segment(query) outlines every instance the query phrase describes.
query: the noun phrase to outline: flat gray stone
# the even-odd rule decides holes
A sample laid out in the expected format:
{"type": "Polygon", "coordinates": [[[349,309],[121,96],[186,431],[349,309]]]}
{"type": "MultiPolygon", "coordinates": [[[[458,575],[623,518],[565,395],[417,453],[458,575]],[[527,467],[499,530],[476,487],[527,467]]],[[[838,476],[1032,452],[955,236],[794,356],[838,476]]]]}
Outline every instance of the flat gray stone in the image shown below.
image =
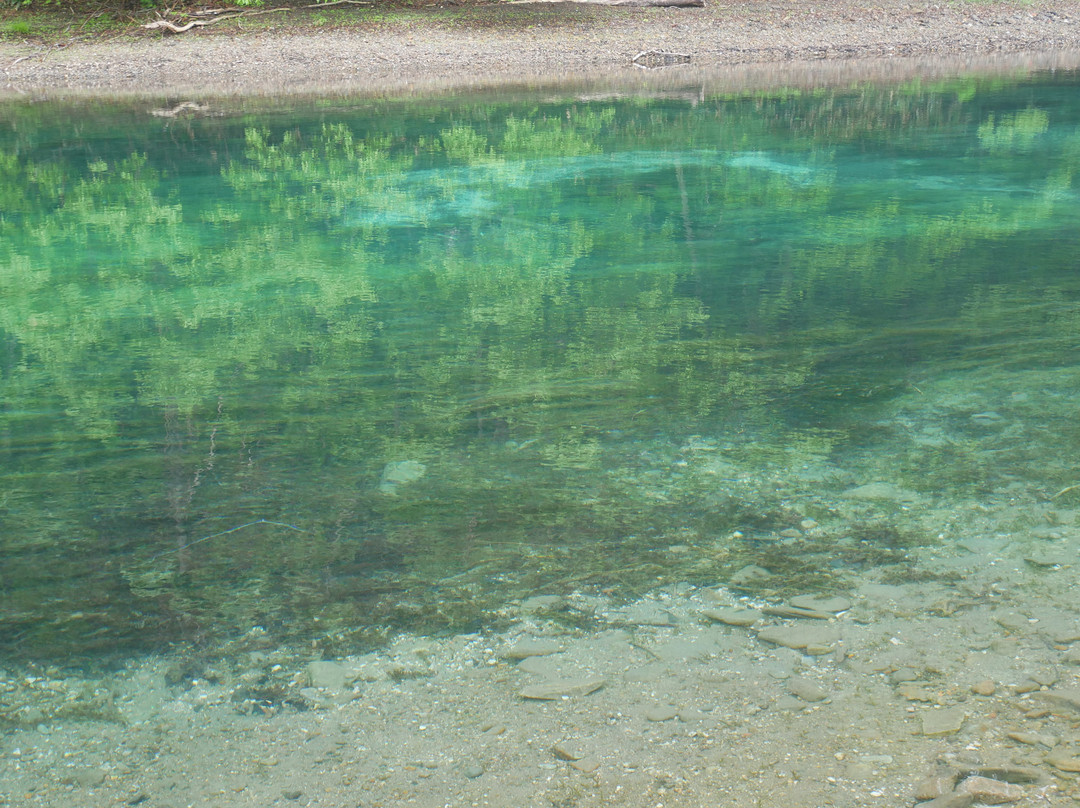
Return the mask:
{"type": "Polygon", "coordinates": [[[728,625],[742,627],[752,626],[761,619],[762,613],[757,610],[744,608],[731,607],[727,608],[711,608],[702,610],[702,614],[711,620],[728,625]]]}
{"type": "Polygon", "coordinates": [[[585,752],[577,744],[567,741],[561,741],[552,746],[552,751],[553,755],[560,760],[569,761],[580,760],[586,756],[585,752]]]}
{"type": "Polygon", "coordinates": [[[308,662],[307,669],[308,679],[312,687],[338,691],[344,689],[347,676],[347,672],[344,666],[336,662],[325,660],[308,662]]]}
{"type": "Polygon", "coordinates": [[[979,776],[965,778],[957,787],[958,792],[971,794],[977,802],[993,805],[999,805],[1016,802],[1022,799],[1025,791],[1020,786],[979,776]]]}
{"type": "Polygon", "coordinates": [[[68,772],[61,778],[61,782],[66,784],[77,785],[86,788],[93,788],[102,785],[106,778],[106,773],[103,769],[95,767],[87,767],[68,772]]]}
{"type": "Polygon", "coordinates": [[[610,621],[617,624],[666,627],[675,625],[676,620],[669,612],[655,605],[646,603],[632,605],[626,608],[613,611],[607,616],[610,621]]]}
{"type": "Polygon", "coordinates": [[[788,602],[790,606],[800,609],[836,614],[850,609],[852,605],[848,599],[837,596],[824,596],[806,595],[791,598],[788,602]]]}
{"type": "Polygon", "coordinates": [[[1060,709],[1075,712],[1080,712],[1080,688],[1056,688],[1046,691],[1038,692],[1036,695],[1060,709]]]}
{"type": "Polygon", "coordinates": [[[678,709],[669,705],[660,705],[649,708],[645,713],[645,717],[648,721],[655,722],[661,722],[673,719],[678,716],[678,709]]]}
{"type": "Polygon", "coordinates": [[[834,616],[832,613],[784,605],[778,606],[767,606],[762,609],[763,614],[788,618],[804,618],[824,620],[828,620],[834,616]]]}
{"type": "Polygon", "coordinates": [[[563,647],[558,643],[552,640],[539,638],[524,638],[501,650],[500,655],[507,660],[517,661],[536,656],[545,656],[561,652],[563,647]]]}
{"type": "Polygon", "coordinates": [[[519,607],[522,612],[531,613],[547,611],[555,611],[562,610],[566,605],[566,600],[562,596],[554,595],[538,595],[523,599],[519,607]]]}
{"type": "Polygon", "coordinates": [[[891,483],[883,482],[873,482],[867,484],[854,487],[843,492],[843,496],[853,499],[866,500],[883,500],[901,502],[911,502],[919,500],[919,495],[915,492],[903,489],[891,483]]]}
{"type": "Polygon", "coordinates": [[[579,760],[572,761],[568,764],[573,768],[584,773],[589,774],[597,770],[600,765],[600,760],[594,757],[586,757],[579,760]]]}
{"type": "Polygon", "coordinates": [[[925,711],[922,715],[922,734],[927,736],[936,737],[954,734],[960,731],[966,718],[966,712],[961,708],[955,707],[925,711]]]}
{"type": "Polygon", "coordinates": [[[756,565],[747,565],[733,574],[728,583],[729,586],[736,589],[756,589],[767,583],[775,576],[768,570],[756,565]]]}
{"type": "Polygon", "coordinates": [[[591,679],[571,679],[555,681],[526,687],[519,691],[519,697],[531,700],[552,700],[587,695],[603,687],[607,683],[601,677],[591,679]]]}
{"type": "Polygon", "coordinates": [[[797,650],[806,650],[812,652],[823,649],[826,654],[840,639],[839,629],[830,625],[801,625],[797,626],[770,626],[758,632],[757,638],[765,642],[797,650]]]}
{"type": "Polygon", "coordinates": [[[418,461],[410,460],[388,462],[384,467],[378,487],[380,493],[395,495],[399,486],[408,484],[420,479],[426,471],[426,465],[418,461]]]}
{"type": "Polygon", "coordinates": [[[1080,756],[1063,752],[1054,752],[1047,756],[1046,760],[1052,766],[1061,771],[1073,773],[1080,772],[1080,756]]]}
{"type": "Polygon", "coordinates": [[[945,775],[937,775],[926,778],[917,785],[915,792],[915,799],[920,802],[932,800],[952,793],[958,778],[954,773],[945,775]]]}
{"type": "Polygon", "coordinates": [[[465,777],[469,779],[476,779],[485,773],[483,767],[475,763],[468,763],[463,765],[460,770],[465,777]]]}
{"type": "Polygon", "coordinates": [[[814,703],[824,701],[828,696],[827,691],[815,682],[801,677],[793,677],[788,682],[788,688],[791,693],[806,702],[814,703]]]}
{"type": "Polygon", "coordinates": [[[975,800],[974,795],[964,792],[953,792],[953,793],[942,795],[928,802],[920,803],[918,808],[968,808],[974,804],[975,800]]]}

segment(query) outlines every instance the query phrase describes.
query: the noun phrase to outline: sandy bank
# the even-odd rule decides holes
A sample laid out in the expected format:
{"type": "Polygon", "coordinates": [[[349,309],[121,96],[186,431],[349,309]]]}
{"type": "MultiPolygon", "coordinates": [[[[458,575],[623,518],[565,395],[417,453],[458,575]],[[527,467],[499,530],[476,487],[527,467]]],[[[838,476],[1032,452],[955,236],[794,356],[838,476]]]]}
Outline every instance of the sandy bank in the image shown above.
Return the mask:
{"type": "Polygon", "coordinates": [[[629,87],[710,81],[811,83],[847,80],[868,70],[885,79],[975,69],[1069,68],[1080,64],[1080,3],[1068,0],[1030,5],[999,3],[924,4],[887,0],[873,8],[841,0],[822,3],[766,2],[712,3],[703,9],[617,8],[566,3],[433,9],[399,18],[359,11],[348,27],[325,31],[282,19],[282,23],[228,23],[177,36],[140,33],[107,41],[64,45],[0,44],[1,91],[9,95],[31,94],[110,93],[161,95],[341,92],[392,93],[485,87],[497,84],[544,84],[558,81],[603,82],[629,87]],[[689,54],[692,64],[649,72],[631,64],[635,54],[651,49],[689,54]]]}

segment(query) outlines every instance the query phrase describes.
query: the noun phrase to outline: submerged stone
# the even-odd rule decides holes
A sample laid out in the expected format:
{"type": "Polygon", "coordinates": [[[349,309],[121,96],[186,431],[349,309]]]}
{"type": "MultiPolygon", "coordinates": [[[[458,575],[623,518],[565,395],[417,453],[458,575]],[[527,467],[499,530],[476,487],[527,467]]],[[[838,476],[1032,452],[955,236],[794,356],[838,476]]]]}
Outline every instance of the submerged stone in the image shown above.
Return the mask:
{"type": "Polygon", "coordinates": [[[386,463],[383,470],[378,488],[379,493],[395,495],[399,486],[414,482],[422,477],[426,471],[426,465],[418,461],[412,460],[405,460],[386,463]]]}
{"type": "Polygon", "coordinates": [[[851,609],[851,601],[845,598],[837,596],[822,596],[806,595],[791,598],[788,602],[790,606],[799,609],[836,614],[851,609]]]}
{"type": "Polygon", "coordinates": [[[960,731],[967,716],[965,711],[961,708],[954,707],[928,711],[922,714],[922,735],[934,737],[954,734],[960,731]]]}
{"type": "Polygon", "coordinates": [[[865,500],[885,500],[901,502],[911,502],[919,499],[919,495],[915,492],[903,489],[891,483],[883,482],[874,482],[850,488],[843,492],[844,497],[865,500]]]}
{"type": "Polygon", "coordinates": [[[841,637],[838,629],[832,626],[824,625],[798,626],[774,626],[763,629],[757,635],[758,639],[773,644],[798,650],[811,649],[811,652],[820,652],[822,648],[827,653],[841,637]]]}
{"type": "Polygon", "coordinates": [[[736,608],[711,608],[702,610],[702,614],[711,620],[728,625],[743,627],[751,626],[761,619],[762,613],[756,609],[736,608]]]}
{"type": "Polygon", "coordinates": [[[601,678],[593,679],[578,679],[554,681],[542,684],[525,687],[519,693],[520,697],[530,700],[554,700],[578,696],[587,695],[603,687],[607,683],[601,678]]]}

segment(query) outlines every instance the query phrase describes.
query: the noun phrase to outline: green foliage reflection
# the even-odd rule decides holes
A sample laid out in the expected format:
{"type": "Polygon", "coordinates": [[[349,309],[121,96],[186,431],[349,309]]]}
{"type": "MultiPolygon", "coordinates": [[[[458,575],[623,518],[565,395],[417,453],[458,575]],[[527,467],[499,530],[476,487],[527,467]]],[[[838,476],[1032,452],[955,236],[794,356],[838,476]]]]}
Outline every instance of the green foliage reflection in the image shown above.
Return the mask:
{"type": "Polygon", "coordinates": [[[231,633],[261,623],[287,636],[334,635],[370,640],[400,625],[433,630],[466,628],[512,595],[542,587],[607,586],[631,593],[665,580],[723,580],[743,558],[726,552],[679,565],[655,556],[658,535],[710,536],[760,517],[732,498],[716,496],[716,476],[676,474],[663,448],[694,434],[733,434],[741,464],[768,467],[831,454],[856,441],[868,408],[906,387],[906,375],[931,363],[1000,361],[1009,347],[986,349],[1000,334],[1024,334],[1043,358],[1063,345],[1034,311],[1033,290],[1053,288],[1067,302],[1076,288],[1060,286],[1076,242],[1047,237],[1076,221],[1080,134],[1075,102],[1056,119],[1013,87],[1000,89],[992,115],[965,83],[961,92],[864,90],[807,97],[715,98],[699,104],[636,100],[523,106],[497,103],[410,109],[390,104],[347,114],[191,121],[185,133],[141,121],[58,148],[41,110],[26,108],[0,140],[0,333],[3,339],[1,543],[6,556],[3,637],[30,652],[231,633]],[[387,484],[385,471],[403,460],[425,469],[418,480],[387,484]],[[1002,279],[1003,268],[1023,265],[1024,275],[1002,279]]]}

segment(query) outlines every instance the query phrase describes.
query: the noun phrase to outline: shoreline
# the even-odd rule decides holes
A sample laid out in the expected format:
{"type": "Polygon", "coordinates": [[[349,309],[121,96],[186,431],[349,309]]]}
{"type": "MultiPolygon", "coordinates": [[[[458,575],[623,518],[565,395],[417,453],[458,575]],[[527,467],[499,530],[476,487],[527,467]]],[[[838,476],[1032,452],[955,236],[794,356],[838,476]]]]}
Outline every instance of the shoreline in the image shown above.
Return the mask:
{"type": "Polygon", "coordinates": [[[1080,67],[1080,1],[1058,0],[1033,7],[1006,3],[979,3],[911,5],[891,0],[870,11],[845,1],[808,8],[791,3],[755,2],[700,8],[622,8],[574,3],[548,3],[432,9],[401,20],[365,20],[361,13],[345,27],[322,31],[291,22],[250,31],[209,28],[179,35],[136,34],[107,40],[58,45],[0,42],[0,97],[40,99],[102,94],[139,97],[282,96],[341,94],[380,96],[426,94],[511,87],[534,89],[567,84],[635,92],[682,86],[740,87],[766,85],[820,86],[862,79],[893,81],[964,73],[1069,69],[1080,67]],[[634,55],[651,50],[690,54],[690,64],[647,70],[632,64],[634,55]]]}

